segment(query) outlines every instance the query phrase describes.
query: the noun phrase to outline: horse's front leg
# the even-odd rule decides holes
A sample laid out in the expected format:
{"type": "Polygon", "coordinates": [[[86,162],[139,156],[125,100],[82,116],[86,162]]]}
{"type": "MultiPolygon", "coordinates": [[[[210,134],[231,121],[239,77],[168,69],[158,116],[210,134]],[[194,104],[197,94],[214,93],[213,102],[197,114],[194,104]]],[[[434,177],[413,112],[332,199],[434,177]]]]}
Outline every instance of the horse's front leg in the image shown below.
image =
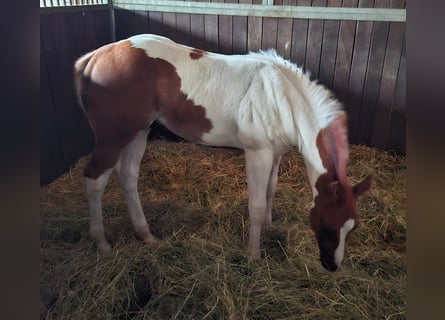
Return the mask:
{"type": "Polygon", "coordinates": [[[278,171],[281,159],[281,155],[280,157],[275,158],[273,164],[268,184],[267,190],[267,194],[266,198],[267,202],[266,219],[265,224],[267,226],[271,226],[272,224],[272,204],[274,196],[276,191],[276,187],[278,179],[278,171]]]}
{"type": "Polygon", "coordinates": [[[245,149],[246,161],[246,167],[248,183],[249,204],[248,205],[250,223],[249,228],[248,250],[251,257],[258,260],[261,256],[260,251],[260,238],[262,226],[266,221],[266,215],[268,207],[267,198],[267,191],[274,161],[274,155],[272,150],[268,149],[255,150],[249,149],[245,149]]]}

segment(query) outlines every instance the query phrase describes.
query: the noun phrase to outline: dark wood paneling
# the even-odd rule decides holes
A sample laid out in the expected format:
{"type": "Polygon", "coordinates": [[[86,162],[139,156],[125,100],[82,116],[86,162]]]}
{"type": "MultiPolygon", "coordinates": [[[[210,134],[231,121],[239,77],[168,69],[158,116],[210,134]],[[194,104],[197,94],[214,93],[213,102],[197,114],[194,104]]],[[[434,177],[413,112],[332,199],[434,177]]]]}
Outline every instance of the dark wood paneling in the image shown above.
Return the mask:
{"type": "Polygon", "coordinates": [[[372,144],[386,149],[389,143],[389,128],[394,97],[398,71],[404,38],[405,28],[405,24],[393,22],[390,26],[382,74],[382,77],[380,85],[379,96],[377,103],[377,108],[374,121],[372,144]]]}
{"type": "MultiPolygon", "coordinates": [[[[305,66],[306,54],[307,37],[309,20],[305,19],[294,19],[293,24],[292,41],[291,56],[291,60],[298,64],[300,66],[305,66]]],[[[305,6],[310,6],[312,1],[308,0],[298,0],[298,5],[305,6]]]]}
{"type": "Polygon", "coordinates": [[[40,39],[40,150],[40,180],[44,183],[53,179],[64,172],[65,168],[64,158],[60,156],[63,152],[60,142],[58,123],[54,109],[54,105],[52,99],[52,92],[50,85],[49,76],[47,66],[46,56],[44,52],[44,45],[42,37],[40,39]]]}
{"type": "MultiPolygon", "coordinates": [[[[367,67],[361,105],[355,136],[353,142],[361,144],[371,145],[372,133],[374,125],[373,121],[376,113],[378,96],[383,67],[384,60],[389,28],[389,22],[374,22],[373,27],[367,67]]],[[[384,8],[389,6],[389,0],[376,0],[375,7],[384,8]]]]}
{"type": "MultiPolygon", "coordinates": [[[[218,52],[226,54],[232,54],[233,50],[232,47],[233,21],[232,23],[233,18],[231,16],[221,15],[218,21],[219,26],[218,27],[218,52]]],[[[227,2],[225,3],[236,2],[232,0],[219,0],[219,2],[227,2]]]]}
{"type": "Polygon", "coordinates": [[[110,15],[107,10],[102,11],[45,14],[40,16],[41,51],[41,79],[40,83],[41,101],[41,169],[41,185],[46,184],[68,169],[82,156],[90,152],[94,143],[94,138],[87,120],[79,106],[75,95],[73,81],[73,67],[75,60],[83,54],[91,50],[111,41],[110,15]]]}
{"type": "MultiPolygon", "coordinates": [[[[233,38],[232,46],[234,54],[243,54],[247,53],[248,26],[248,17],[233,16],[233,28],[232,32],[233,38]]],[[[240,0],[239,3],[246,4],[252,3],[251,0],[240,0]]]]}
{"type": "MultiPolygon", "coordinates": [[[[347,107],[349,119],[349,131],[351,140],[355,139],[359,117],[361,110],[361,104],[364,84],[366,72],[373,24],[372,22],[361,21],[357,23],[357,29],[353,53],[347,98],[345,103],[347,107]]],[[[359,3],[359,7],[372,7],[374,0],[361,0],[359,3]]]]}
{"type": "MultiPolygon", "coordinates": [[[[339,99],[344,102],[346,99],[349,81],[349,76],[351,65],[354,41],[355,36],[356,22],[354,21],[340,21],[339,38],[337,49],[337,54],[334,78],[333,87],[339,99]]],[[[355,0],[344,0],[343,5],[345,7],[356,7],[359,1],[355,0]]]]}
{"type": "MultiPolygon", "coordinates": [[[[205,27],[205,33],[204,31],[205,39],[204,48],[202,48],[209,51],[216,52],[218,49],[218,16],[214,15],[205,15],[204,19],[205,27]]],[[[217,1],[213,1],[211,2],[215,2],[217,1]]]]}
{"type": "MultiPolygon", "coordinates": [[[[310,20],[309,22],[308,29],[307,48],[305,65],[307,70],[311,72],[311,79],[318,79],[319,73],[322,40],[324,24],[324,20],[310,20]]],[[[325,6],[327,1],[323,0],[314,0],[313,3],[314,6],[325,6]]]]}
{"type": "Polygon", "coordinates": [[[389,144],[388,149],[392,149],[399,153],[404,154],[406,153],[406,82],[406,42],[404,42],[397,79],[396,89],[393,108],[392,108],[389,137],[389,144]]]}
{"type": "MultiPolygon", "coordinates": [[[[332,88],[333,82],[336,59],[337,51],[338,36],[340,23],[339,21],[331,20],[326,20],[324,24],[321,58],[320,59],[320,65],[318,78],[320,82],[329,88],[332,88]]],[[[333,7],[341,7],[342,3],[342,0],[328,0],[328,6],[333,7]]]]}
{"type": "MultiPolygon", "coordinates": [[[[234,17],[198,14],[182,14],[119,10],[114,11],[116,40],[140,33],[152,33],[167,36],[178,42],[206,50],[229,54],[256,51],[262,48],[275,48],[279,54],[312,72],[312,78],[318,78],[321,83],[334,90],[335,95],[344,103],[349,116],[351,143],[360,143],[405,153],[406,92],[405,23],[367,22],[249,17],[234,17]]],[[[78,107],[73,88],[72,77],[72,67],[75,59],[84,53],[111,41],[110,14],[107,9],[81,12],[45,14],[41,15],[41,109],[42,125],[41,180],[45,183],[67,169],[82,155],[89,152],[93,143],[92,134],[85,117],[78,107]]],[[[276,0],[275,4],[291,5],[350,6],[389,8],[406,8],[406,0],[276,0]]],[[[240,3],[260,4],[262,0],[239,0],[240,3]]],[[[237,2],[238,0],[213,0],[217,1],[237,2]]]]}

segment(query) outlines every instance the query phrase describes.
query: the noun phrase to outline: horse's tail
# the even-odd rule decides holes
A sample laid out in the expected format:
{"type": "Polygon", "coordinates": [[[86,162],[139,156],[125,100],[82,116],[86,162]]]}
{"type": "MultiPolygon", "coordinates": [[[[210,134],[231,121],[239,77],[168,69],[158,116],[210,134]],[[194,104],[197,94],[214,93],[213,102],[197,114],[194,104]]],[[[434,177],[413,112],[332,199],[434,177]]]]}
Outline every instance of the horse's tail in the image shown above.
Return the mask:
{"type": "Polygon", "coordinates": [[[91,80],[88,76],[85,76],[84,72],[86,67],[96,51],[92,51],[84,55],[77,59],[74,65],[74,83],[76,95],[78,99],[80,105],[85,111],[87,107],[86,105],[85,92],[86,88],[91,80]]]}

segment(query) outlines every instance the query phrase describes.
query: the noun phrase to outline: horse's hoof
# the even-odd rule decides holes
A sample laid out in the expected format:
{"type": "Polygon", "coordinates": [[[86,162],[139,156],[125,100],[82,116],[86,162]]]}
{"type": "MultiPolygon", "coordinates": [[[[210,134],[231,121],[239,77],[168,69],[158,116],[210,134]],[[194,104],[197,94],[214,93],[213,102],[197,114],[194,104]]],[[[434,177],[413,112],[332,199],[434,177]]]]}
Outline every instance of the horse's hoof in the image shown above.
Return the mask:
{"type": "Polygon", "coordinates": [[[109,243],[105,242],[97,245],[99,253],[102,255],[106,255],[110,254],[112,249],[109,243]]]}
{"type": "Polygon", "coordinates": [[[159,240],[155,237],[152,235],[151,235],[147,237],[142,241],[146,244],[150,246],[153,246],[158,244],[159,242],[159,240]]]}

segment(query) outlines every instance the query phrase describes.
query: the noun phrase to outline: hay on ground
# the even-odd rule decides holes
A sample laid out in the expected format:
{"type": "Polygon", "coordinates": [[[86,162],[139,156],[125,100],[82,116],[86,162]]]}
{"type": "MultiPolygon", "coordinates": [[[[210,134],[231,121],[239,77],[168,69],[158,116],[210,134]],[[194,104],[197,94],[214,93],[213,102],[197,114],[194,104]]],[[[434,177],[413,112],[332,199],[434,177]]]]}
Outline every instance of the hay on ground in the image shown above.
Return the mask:
{"type": "Polygon", "coordinates": [[[372,191],[361,199],[359,206],[361,214],[360,224],[348,243],[343,267],[335,273],[325,272],[318,260],[318,249],[307,219],[312,198],[302,157],[294,149],[282,158],[273,212],[274,226],[263,232],[262,241],[264,259],[251,262],[245,255],[248,228],[247,195],[244,156],[240,150],[207,147],[185,142],[177,143],[155,140],[149,143],[141,167],[139,190],[145,212],[153,233],[162,240],[157,247],[144,246],[136,237],[130,223],[124,199],[114,176],[110,178],[103,201],[104,218],[108,238],[113,247],[111,255],[99,256],[88,234],[88,209],[82,173],[87,157],[82,158],[72,170],[41,190],[41,254],[40,287],[41,319],[399,319],[406,318],[406,167],[404,158],[372,148],[360,146],[351,146],[349,173],[351,182],[356,183],[372,172],[375,178],[372,191]]]}

